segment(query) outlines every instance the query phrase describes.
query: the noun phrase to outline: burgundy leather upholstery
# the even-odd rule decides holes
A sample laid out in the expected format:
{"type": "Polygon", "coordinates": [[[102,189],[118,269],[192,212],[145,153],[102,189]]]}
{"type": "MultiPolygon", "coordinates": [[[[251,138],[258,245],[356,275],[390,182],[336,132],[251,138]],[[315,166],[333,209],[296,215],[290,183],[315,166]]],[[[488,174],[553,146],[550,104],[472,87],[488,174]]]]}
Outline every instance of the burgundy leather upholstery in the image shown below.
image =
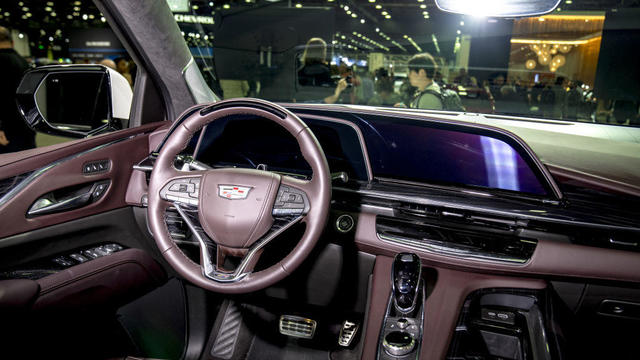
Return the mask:
{"type": "Polygon", "coordinates": [[[25,310],[29,308],[38,295],[39,287],[38,283],[32,280],[22,279],[15,279],[13,280],[4,280],[0,281],[0,314],[4,314],[16,311],[25,310]]]}
{"type": "Polygon", "coordinates": [[[203,175],[199,199],[200,204],[206,204],[206,206],[201,206],[199,211],[200,221],[206,233],[220,245],[233,248],[247,248],[264,235],[270,228],[273,223],[271,212],[277,195],[280,181],[280,175],[274,173],[248,169],[220,169],[215,171],[208,172],[203,175]],[[218,184],[233,184],[250,188],[246,199],[239,201],[227,199],[219,196],[218,184]]]}
{"type": "Polygon", "coordinates": [[[71,267],[52,275],[36,280],[41,289],[33,307],[36,310],[76,309],[82,307],[116,307],[124,304],[163,284],[166,280],[166,274],[157,262],[146,252],[138,249],[127,249],[71,267]]]}

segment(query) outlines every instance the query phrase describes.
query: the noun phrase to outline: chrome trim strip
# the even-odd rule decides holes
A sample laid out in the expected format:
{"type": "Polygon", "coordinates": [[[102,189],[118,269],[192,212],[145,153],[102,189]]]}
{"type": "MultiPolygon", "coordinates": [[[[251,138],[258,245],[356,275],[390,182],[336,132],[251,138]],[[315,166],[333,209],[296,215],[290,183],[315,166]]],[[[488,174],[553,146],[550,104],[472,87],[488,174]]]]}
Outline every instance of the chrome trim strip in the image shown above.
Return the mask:
{"type": "Polygon", "coordinates": [[[136,135],[131,136],[115,140],[75,154],[61,159],[34,171],[33,173],[13,188],[0,199],[0,208],[14,198],[16,195],[46,172],[59,165],[67,161],[72,160],[95,151],[100,150],[111,145],[134,138],[136,135]]]}
{"type": "Polygon", "coordinates": [[[487,255],[477,252],[469,250],[440,245],[428,242],[428,240],[419,240],[396,236],[389,236],[376,232],[378,239],[385,242],[408,247],[414,250],[417,249],[436,254],[454,257],[466,260],[474,260],[495,263],[508,263],[520,265],[526,264],[530,259],[519,259],[506,256],[496,255],[487,255]]]}

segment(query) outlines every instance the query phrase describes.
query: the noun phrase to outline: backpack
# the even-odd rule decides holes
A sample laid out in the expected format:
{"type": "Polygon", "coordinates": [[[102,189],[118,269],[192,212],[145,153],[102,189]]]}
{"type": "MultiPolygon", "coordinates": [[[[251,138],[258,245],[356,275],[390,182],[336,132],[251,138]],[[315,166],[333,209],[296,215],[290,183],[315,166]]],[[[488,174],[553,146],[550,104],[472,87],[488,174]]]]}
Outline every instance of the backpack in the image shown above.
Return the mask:
{"type": "Polygon", "coordinates": [[[458,94],[454,90],[448,89],[442,89],[440,93],[432,90],[427,90],[423,91],[418,95],[414,101],[416,108],[423,94],[431,94],[439,98],[442,104],[443,110],[450,111],[455,111],[464,112],[465,109],[458,94]]]}

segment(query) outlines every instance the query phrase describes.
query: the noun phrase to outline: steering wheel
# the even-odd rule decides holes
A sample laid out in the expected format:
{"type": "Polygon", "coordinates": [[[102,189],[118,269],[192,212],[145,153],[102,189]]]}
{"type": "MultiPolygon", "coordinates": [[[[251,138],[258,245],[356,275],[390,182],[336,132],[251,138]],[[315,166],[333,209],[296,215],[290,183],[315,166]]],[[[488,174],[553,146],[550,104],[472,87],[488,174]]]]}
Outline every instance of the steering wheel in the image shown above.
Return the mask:
{"type": "Polygon", "coordinates": [[[331,193],[330,173],[324,152],[311,130],[294,114],[282,107],[260,99],[242,99],[217,102],[190,115],[170,133],[156,160],[150,179],[148,198],[148,211],[149,226],[159,250],[170,265],[182,276],[197,286],[220,293],[246,293],[265,288],[284,278],[296,269],[310,253],[321,235],[328,216],[331,193]],[[194,134],[211,122],[231,115],[252,115],[278,123],[296,138],[302,154],[313,171],[312,180],[302,180],[270,171],[255,169],[225,168],[200,171],[179,171],[174,166],[174,159],[189,143],[194,134]],[[279,262],[261,271],[253,270],[266,245],[293,225],[301,222],[306,224],[305,231],[295,248],[279,262]],[[182,252],[171,237],[166,221],[166,210],[174,207],[199,243],[200,251],[200,265],[194,262],[182,252]],[[242,257],[241,263],[233,270],[223,268],[227,256],[242,257]]]}

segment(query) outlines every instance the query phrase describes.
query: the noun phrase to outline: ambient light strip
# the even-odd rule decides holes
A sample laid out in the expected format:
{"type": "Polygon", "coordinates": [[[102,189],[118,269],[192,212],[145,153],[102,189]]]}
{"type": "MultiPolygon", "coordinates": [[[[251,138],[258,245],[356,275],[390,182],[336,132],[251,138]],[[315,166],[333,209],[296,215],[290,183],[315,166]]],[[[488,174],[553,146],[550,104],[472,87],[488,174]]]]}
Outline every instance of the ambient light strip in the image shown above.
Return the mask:
{"type": "Polygon", "coordinates": [[[595,41],[601,38],[600,36],[589,39],[579,40],[545,40],[535,39],[517,38],[513,38],[509,41],[513,44],[547,44],[570,45],[580,45],[585,44],[592,41],[595,41]]]}
{"type": "Polygon", "coordinates": [[[540,19],[549,20],[580,20],[585,21],[592,20],[596,21],[601,20],[601,21],[605,20],[605,15],[572,15],[567,14],[563,15],[551,15],[543,16],[538,18],[540,21],[540,19]]]}

